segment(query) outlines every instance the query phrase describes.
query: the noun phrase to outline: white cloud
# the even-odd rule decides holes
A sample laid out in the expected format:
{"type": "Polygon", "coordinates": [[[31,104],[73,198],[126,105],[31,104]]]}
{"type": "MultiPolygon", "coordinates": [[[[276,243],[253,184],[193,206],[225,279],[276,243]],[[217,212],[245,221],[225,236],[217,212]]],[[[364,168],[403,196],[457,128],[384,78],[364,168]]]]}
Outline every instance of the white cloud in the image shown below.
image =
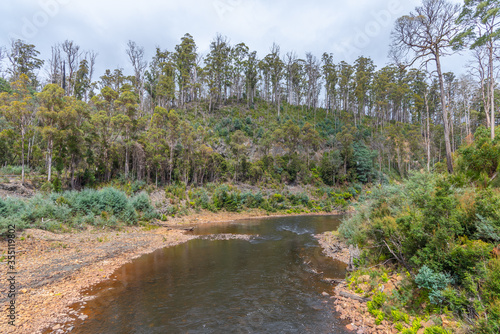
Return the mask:
{"type": "Polygon", "coordinates": [[[50,46],[68,39],[73,40],[84,49],[93,49],[99,53],[98,70],[102,72],[105,68],[128,67],[125,51],[126,43],[130,38],[145,47],[149,58],[153,55],[155,46],[172,50],[186,32],[193,35],[201,53],[207,53],[210,42],[217,33],[225,34],[233,44],[244,42],[261,57],[267,53],[274,42],[281,46],[282,53],[294,50],[300,57],[310,50],[319,58],[323,52],[333,52],[337,61],[344,60],[352,62],[360,55],[370,57],[381,67],[387,62],[387,54],[391,31],[396,18],[407,13],[420,4],[420,0],[390,0],[386,1],[360,0],[353,1],[339,0],[320,0],[308,2],[293,0],[278,0],[274,1],[256,0],[186,0],[182,1],[138,0],[107,1],[101,0],[2,0],[0,15],[0,45],[9,45],[8,34],[18,36],[36,45],[44,58],[50,58],[50,46]]]}

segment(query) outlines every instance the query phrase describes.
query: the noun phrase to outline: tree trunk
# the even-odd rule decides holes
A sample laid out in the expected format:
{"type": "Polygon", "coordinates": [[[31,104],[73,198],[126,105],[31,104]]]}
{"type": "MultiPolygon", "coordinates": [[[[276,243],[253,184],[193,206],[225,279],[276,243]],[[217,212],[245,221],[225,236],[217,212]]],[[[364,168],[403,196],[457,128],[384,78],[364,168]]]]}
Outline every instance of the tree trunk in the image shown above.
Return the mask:
{"type": "Polygon", "coordinates": [[[490,101],[491,115],[490,119],[491,123],[491,140],[494,140],[495,136],[495,117],[494,113],[495,107],[494,109],[495,104],[494,99],[494,83],[495,77],[494,79],[493,57],[494,59],[493,51],[493,47],[494,46],[490,45],[489,50],[489,71],[490,81],[489,79],[490,87],[490,101]]]}
{"type": "Polygon", "coordinates": [[[427,91],[424,95],[426,108],[426,116],[427,114],[426,121],[427,128],[426,131],[426,140],[427,158],[427,170],[429,173],[430,169],[430,128],[429,111],[429,107],[427,95],[427,91]]]}
{"type": "Polygon", "coordinates": [[[435,53],[436,68],[437,68],[440,90],[443,117],[444,131],[444,135],[446,150],[446,154],[448,171],[450,174],[453,173],[453,166],[452,153],[450,139],[450,132],[448,116],[448,112],[446,104],[444,84],[440,60],[439,51],[438,49],[435,53]]]}
{"type": "Polygon", "coordinates": [[[25,146],[24,144],[25,136],[24,129],[21,130],[22,134],[22,169],[22,184],[24,184],[25,180],[25,164],[24,147],[25,146]]]}
{"type": "Polygon", "coordinates": [[[48,176],[47,181],[50,182],[51,180],[51,176],[52,158],[52,139],[49,139],[48,144],[48,163],[48,176]]]}
{"type": "Polygon", "coordinates": [[[129,154],[128,143],[126,143],[125,146],[125,169],[124,167],[125,176],[126,180],[128,178],[129,170],[129,154]]]}

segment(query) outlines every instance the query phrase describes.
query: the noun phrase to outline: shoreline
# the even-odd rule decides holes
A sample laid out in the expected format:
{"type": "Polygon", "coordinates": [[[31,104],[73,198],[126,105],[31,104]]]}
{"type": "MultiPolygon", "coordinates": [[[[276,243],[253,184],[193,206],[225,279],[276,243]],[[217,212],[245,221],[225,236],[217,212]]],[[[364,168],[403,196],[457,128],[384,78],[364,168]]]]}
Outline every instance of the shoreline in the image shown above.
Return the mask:
{"type": "MultiPolygon", "coordinates": [[[[71,319],[69,315],[71,305],[84,299],[83,291],[108,279],[118,268],[134,259],[162,248],[174,246],[201,236],[187,234],[184,228],[188,225],[196,226],[211,223],[223,223],[243,220],[300,216],[314,216],[339,215],[343,213],[267,214],[260,211],[238,213],[220,212],[219,213],[203,212],[142,227],[129,227],[103,230],[94,228],[68,233],[54,233],[37,229],[28,229],[17,233],[16,239],[18,270],[17,278],[16,315],[15,326],[9,325],[6,310],[8,302],[7,296],[8,292],[7,281],[3,279],[0,285],[0,302],[4,317],[0,324],[0,333],[41,333],[49,329],[56,333],[65,333],[69,330],[61,325],[71,319]]],[[[3,275],[7,272],[7,263],[5,259],[0,264],[3,275]]],[[[3,239],[0,243],[2,251],[7,249],[7,241],[3,239]]]]}

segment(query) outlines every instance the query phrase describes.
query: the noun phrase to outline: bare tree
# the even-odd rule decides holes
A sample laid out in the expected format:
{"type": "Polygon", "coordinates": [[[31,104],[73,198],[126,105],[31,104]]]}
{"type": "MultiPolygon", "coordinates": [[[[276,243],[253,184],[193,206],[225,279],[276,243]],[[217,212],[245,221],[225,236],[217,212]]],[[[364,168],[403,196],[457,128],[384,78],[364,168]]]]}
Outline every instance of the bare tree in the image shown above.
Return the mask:
{"type": "Polygon", "coordinates": [[[63,51],[66,55],[65,63],[68,67],[69,75],[66,87],[66,95],[73,95],[73,78],[74,74],[77,70],[79,62],[80,52],[80,47],[72,41],[66,40],[61,46],[63,51]]]}
{"type": "Polygon", "coordinates": [[[293,91],[292,87],[293,71],[294,66],[293,66],[297,59],[295,52],[287,52],[283,60],[284,65],[285,63],[286,79],[286,83],[287,101],[290,106],[293,102],[293,91]]]}
{"type": "Polygon", "coordinates": [[[474,90],[475,92],[475,84],[473,78],[469,75],[462,75],[459,80],[458,85],[459,102],[462,113],[463,120],[465,123],[465,136],[470,136],[472,132],[471,127],[471,115],[472,103],[475,97],[474,90]]]}
{"type": "Polygon", "coordinates": [[[47,70],[49,78],[49,82],[53,84],[57,84],[62,86],[62,63],[60,46],[61,45],[57,44],[51,47],[51,57],[48,61],[48,68],[47,70]]]}
{"type": "Polygon", "coordinates": [[[88,51],[87,51],[85,55],[85,60],[86,58],[89,65],[89,72],[88,77],[89,75],[89,81],[92,82],[92,78],[95,70],[96,59],[98,55],[99,54],[92,50],[88,51]]]}
{"type": "Polygon", "coordinates": [[[127,44],[127,48],[126,52],[132,65],[134,69],[135,81],[135,87],[140,99],[141,110],[143,109],[144,95],[144,76],[147,65],[147,61],[144,60],[144,48],[139,46],[133,41],[129,40],[127,44]]]}
{"type": "Polygon", "coordinates": [[[464,32],[460,34],[457,39],[463,46],[465,37],[472,38],[471,49],[482,48],[487,56],[486,69],[487,67],[487,80],[488,88],[487,99],[489,100],[488,105],[491,113],[490,120],[491,140],[494,140],[495,134],[495,78],[496,78],[494,65],[498,52],[498,43],[500,40],[500,0],[465,0],[463,10],[459,17],[458,22],[467,26],[464,32]]]}
{"type": "Polygon", "coordinates": [[[443,75],[442,71],[441,58],[451,53],[454,39],[459,35],[459,28],[455,23],[461,9],[460,4],[454,4],[445,0],[423,0],[423,6],[415,8],[415,13],[411,13],[398,19],[392,34],[393,42],[391,48],[391,53],[398,61],[410,55],[412,60],[405,62],[412,66],[418,59],[426,63],[431,61],[435,62],[438,79],[440,87],[441,103],[446,151],[448,172],[452,174],[453,170],[452,152],[450,140],[450,129],[443,75]]]}
{"type": "Polygon", "coordinates": [[[3,66],[2,66],[4,58],[6,57],[6,51],[4,47],[5,46],[0,46],[0,77],[3,77],[3,69],[2,71],[3,66]]]}
{"type": "Polygon", "coordinates": [[[489,109],[490,100],[488,97],[488,87],[486,83],[488,74],[487,64],[486,53],[484,48],[477,48],[473,50],[473,61],[468,64],[469,72],[473,77],[475,77],[479,84],[479,90],[481,94],[481,100],[482,100],[485,113],[486,124],[489,129],[491,123],[490,118],[489,109]]]}

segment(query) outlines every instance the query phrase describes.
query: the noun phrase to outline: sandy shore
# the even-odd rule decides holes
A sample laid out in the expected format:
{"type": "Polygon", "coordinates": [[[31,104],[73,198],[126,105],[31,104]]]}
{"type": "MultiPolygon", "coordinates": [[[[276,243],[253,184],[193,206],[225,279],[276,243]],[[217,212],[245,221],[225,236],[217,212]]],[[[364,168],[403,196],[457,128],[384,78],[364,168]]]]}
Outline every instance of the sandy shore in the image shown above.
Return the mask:
{"type": "MultiPolygon", "coordinates": [[[[56,233],[35,229],[18,232],[16,236],[16,313],[15,326],[9,325],[7,307],[10,301],[8,297],[9,284],[5,278],[8,271],[6,258],[0,264],[2,278],[0,285],[0,304],[2,308],[0,326],[0,333],[41,333],[45,328],[60,334],[69,330],[58,325],[68,320],[69,305],[82,300],[81,291],[109,278],[115,270],[133,259],[158,249],[183,243],[197,237],[184,231],[184,229],[200,224],[212,222],[227,222],[236,220],[283,216],[291,215],[269,215],[261,211],[252,211],[243,213],[217,213],[205,212],[184,217],[171,219],[167,222],[158,222],[155,226],[139,227],[127,227],[115,230],[90,229],[73,233],[56,233]]],[[[0,241],[0,250],[6,255],[8,245],[5,239],[0,241]]],[[[326,215],[321,213],[312,215],[326,215]]]]}

